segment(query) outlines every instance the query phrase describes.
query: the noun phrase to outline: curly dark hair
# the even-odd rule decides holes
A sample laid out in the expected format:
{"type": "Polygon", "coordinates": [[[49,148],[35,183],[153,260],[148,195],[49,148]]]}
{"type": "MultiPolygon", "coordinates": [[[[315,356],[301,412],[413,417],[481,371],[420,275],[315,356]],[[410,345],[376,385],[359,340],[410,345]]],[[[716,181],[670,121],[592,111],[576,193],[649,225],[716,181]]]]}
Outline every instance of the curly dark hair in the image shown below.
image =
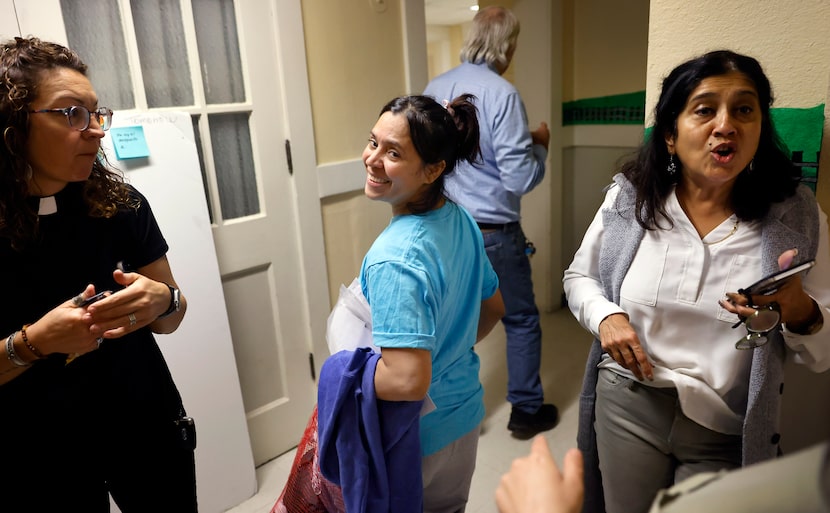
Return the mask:
{"type": "Polygon", "coordinates": [[[663,80],[661,93],[655,109],[653,130],[634,158],[621,165],[621,171],[636,189],[636,210],[638,223],[646,229],[657,229],[657,217],[662,215],[667,217],[664,201],[681,176],[679,172],[672,175],[666,172],[670,157],[665,138],[677,135],[677,120],[693,90],[706,78],[736,72],[741,73],[753,83],[756,89],[762,116],[761,130],[758,148],[753,160],[751,176],[748,169],[743,170],[737,178],[731,193],[731,206],[740,220],[756,220],[765,217],[773,203],[782,201],[794,194],[800,180],[800,172],[790,159],[788,150],[777,134],[770,116],[770,109],[774,99],[769,81],[757,59],[727,50],[719,50],[710,52],[679,65],[663,80]]]}
{"type": "MultiPolygon", "coordinates": [[[[59,44],[43,41],[35,37],[26,38],[16,37],[0,45],[0,130],[3,136],[3,143],[0,147],[0,236],[10,239],[13,248],[20,250],[38,237],[38,216],[26,200],[30,195],[29,183],[31,176],[31,169],[25,157],[29,134],[29,116],[30,106],[36,99],[41,81],[47,79],[50,71],[60,68],[67,68],[86,75],[87,66],[75,52],[59,44]]],[[[103,152],[100,152],[89,177],[84,183],[83,196],[90,216],[106,218],[113,217],[120,207],[137,208],[135,196],[131,196],[122,175],[110,169],[103,152]]]]}
{"type": "Polygon", "coordinates": [[[420,199],[407,205],[411,212],[419,214],[433,210],[444,196],[444,178],[455,170],[456,164],[461,161],[476,163],[480,157],[479,136],[479,128],[476,106],[472,103],[475,98],[472,94],[462,94],[444,106],[435,101],[432,97],[420,95],[403,96],[395,98],[386,104],[380,113],[404,114],[407,120],[413,146],[426,165],[445,161],[445,169],[420,199]]]}

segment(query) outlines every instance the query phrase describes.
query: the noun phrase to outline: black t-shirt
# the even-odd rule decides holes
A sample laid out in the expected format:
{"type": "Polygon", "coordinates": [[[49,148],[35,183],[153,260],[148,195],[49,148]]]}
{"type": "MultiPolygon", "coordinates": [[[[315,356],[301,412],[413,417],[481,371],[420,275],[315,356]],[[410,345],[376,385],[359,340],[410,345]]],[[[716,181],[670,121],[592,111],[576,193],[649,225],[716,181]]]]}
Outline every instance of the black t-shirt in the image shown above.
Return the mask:
{"type": "MultiPolygon", "coordinates": [[[[49,453],[63,443],[54,436],[57,428],[74,444],[120,443],[118,433],[126,427],[156,422],[166,424],[178,416],[181,400],[162,355],[149,328],[145,327],[121,338],[106,340],[98,350],[85,354],[66,364],[64,356],[56,354],[36,362],[26,372],[0,387],[0,408],[4,432],[26,433],[26,438],[44,443],[26,449],[49,453]]],[[[39,217],[39,238],[22,252],[13,250],[8,239],[0,238],[0,335],[5,336],[38,319],[50,310],[81,292],[88,283],[93,283],[97,291],[121,289],[111,275],[120,261],[127,270],[134,270],[162,257],[169,250],[146,199],[135,188],[130,192],[141,201],[140,208],[123,207],[113,218],[90,218],[81,196],[82,183],[71,183],[55,196],[58,212],[39,217]]]]}

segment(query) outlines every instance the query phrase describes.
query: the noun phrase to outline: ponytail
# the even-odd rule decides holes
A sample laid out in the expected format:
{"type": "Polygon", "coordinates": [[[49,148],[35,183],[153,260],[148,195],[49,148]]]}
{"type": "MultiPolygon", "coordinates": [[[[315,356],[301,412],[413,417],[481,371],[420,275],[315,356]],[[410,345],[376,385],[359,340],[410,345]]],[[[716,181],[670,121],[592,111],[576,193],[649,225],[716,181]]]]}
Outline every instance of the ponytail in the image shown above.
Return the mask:
{"type": "Polygon", "coordinates": [[[471,164],[478,162],[480,158],[480,148],[479,143],[480,133],[477,115],[477,110],[474,104],[472,103],[475,98],[472,94],[462,94],[446,105],[447,110],[454,120],[458,135],[456,146],[456,162],[466,161],[471,164]]]}
{"type": "Polygon", "coordinates": [[[409,204],[409,209],[414,213],[424,213],[433,209],[444,198],[444,177],[454,172],[457,162],[477,163],[480,157],[479,138],[479,127],[476,108],[472,101],[476,98],[470,94],[462,94],[443,106],[430,97],[421,95],[403,96],[393,99],[383,107],[380,113],[391,112],[395,114],[403,114],[407,119],[413,145],[426,166],[444,161],[445,165],[444,171],[431,185],[428,191],[418,200],[409,204]]]}

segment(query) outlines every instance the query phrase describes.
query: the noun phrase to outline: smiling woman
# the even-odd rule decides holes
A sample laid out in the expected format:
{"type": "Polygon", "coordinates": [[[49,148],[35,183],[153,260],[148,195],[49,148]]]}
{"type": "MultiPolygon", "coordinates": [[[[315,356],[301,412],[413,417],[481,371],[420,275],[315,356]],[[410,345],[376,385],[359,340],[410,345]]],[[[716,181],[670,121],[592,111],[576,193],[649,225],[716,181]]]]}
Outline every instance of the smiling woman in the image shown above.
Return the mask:
{"type": "MultiPolygon", "coordinates": [[[[384,106],[363,153],[366,172],[365,194],[370,199],[390,203],[394,215],[389,225],[374,242],[363,261],[360,274],[361,289],[372,310],[372,341],[382,352],[367,359],[366,367],[372,364],[374,389],[363,393],[384,401],[419,403],[429,396],[428,407],[410,410],[416,417],[385,417],[383,424],[399,430],[416,422],[415,446],[396,443],[396,455],[406,445],[409,452],[396,464],[389,464],[400,474],[388,476],[389,482],[406,483],[407,495],[392,497],[393,510],[434,513],[464,510],[475,465],[480,421],[484,416],[483,390],[478,378],[479,360],[472,347],[492,329],[504,312],[497,278],[484,249],[481,233],[469,213],[444,197],[444,177],[454,171],[459,161],[473,162],[479,154],[477,112],[468,94],[442,106],[428,96],[397,97],[384,106]]],[[[349,421],[328,413],[333,408],[326,396],[319,403],[320,448],[327,445],[328,423],[349,421]]],[[[329,390],[329,382],[339,383],[341,352],[326,362],[321,373],[320,390],[329,390]]],[[[360,503],[362,487],[346,480],[340,483],[346,505],[360,503]]],[[[338,454],[339,461],[361,461],[358,454],[338,454]]],[[[327,470],[326,454],[321,454],[321,468],[326,478],[335,479],[327,470]]],[[[379,480],[388,478],[371,474],[374,464],[362,471],[379,480]]],[[[361,444],[337,444],[337,447],[357,447],[361,444]]]]}
{"type": "Polygon", "coordinates": [[[410,137],[408,123],[405,117],[387,112],[382,114],[372,131],[366,148],[362,157],[367,169],[365,193],[369,199],[387,202],[392,206],[393,216],[412,213],[410,203],[417,202],[418,198],[424,194],[441,174],[445,166],[444,161],[425,165],[414,147],[410,137]]]}

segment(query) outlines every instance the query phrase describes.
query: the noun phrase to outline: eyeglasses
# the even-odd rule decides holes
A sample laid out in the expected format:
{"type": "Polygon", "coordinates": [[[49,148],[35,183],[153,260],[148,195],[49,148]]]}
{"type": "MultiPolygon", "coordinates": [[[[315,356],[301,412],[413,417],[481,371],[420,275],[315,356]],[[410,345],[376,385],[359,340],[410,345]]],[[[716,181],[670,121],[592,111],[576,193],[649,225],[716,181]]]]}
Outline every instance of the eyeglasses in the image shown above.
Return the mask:
{"type": "Polygon", "coordinates": [[[71,127],[79,131],[86,131],[89,127],[92,116],[95,116],[95,120],[103,131],[109,130],[112,121],[113,111],[105,107],[101,107],[93,111],[89,111],[85,106],[71,106],[64,108],[45,109],[29,111],[32,113],[60,113],[66,116],[68,122],[71,127]]]}
{"type": "Polygon", "coordinates": [[[748,333],[735,344],[736,349],[752,349],[762,346],[768,342],[770,333],[779,328],[781,321],[781,314],[779,305],[774,302],[765,305],[756,307],[756,312],[737,323],[732,327],[734,328],[744,323],[748,333]]]}

